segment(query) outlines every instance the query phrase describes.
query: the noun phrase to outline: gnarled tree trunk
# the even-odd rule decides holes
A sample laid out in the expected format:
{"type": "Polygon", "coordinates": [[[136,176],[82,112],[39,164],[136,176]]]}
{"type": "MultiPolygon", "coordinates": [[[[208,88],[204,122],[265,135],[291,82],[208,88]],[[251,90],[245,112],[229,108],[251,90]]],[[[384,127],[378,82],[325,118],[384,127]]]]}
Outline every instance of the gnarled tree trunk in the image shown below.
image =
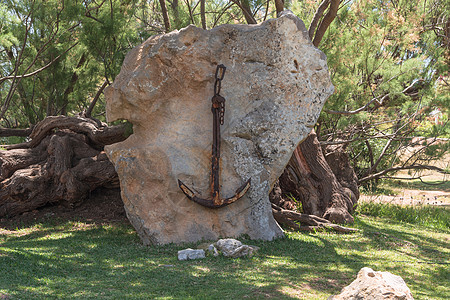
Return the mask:
{"type": "Polygon", "coordinates": [[[341,151],[330,151],[327,155],[334,170],[330,167],[323,153],[320,144],[314,131],[312,131],[308,136],[296,149],[284,172],[279,179],[278,184],[272,192],[271,197],[272,202],[285,208],[289,209],[293,208],[292,198],[294,198],[302,204],[303,213],[324,218],[332,222],[339,223],[352,223],[354,219],[351,214],[354,210],[359,194],[357,186],[357,179],[348,161],[345,152],[341,151]],[[344,175],[339,181],[335,174],[344,175]],[[340,154],[333,154],[336,152],[340,154]]]}
{"type": "Polygon", "coordinates": [[[114,167],[107,157],[103,150],[104,145],[125,140],[125,126],[116,126],[110,127],[88,118],[59,116],[55,117],[48,117],[34,127],[30,135],[30,141],[22,144],[5,146],[6,150],[0,150],[0,216],[12,216],[50,204],[60,203],[69,206],[79,205],[84,199],[88,197],[90,192],[98,187],[119,183],[114,167]]]}

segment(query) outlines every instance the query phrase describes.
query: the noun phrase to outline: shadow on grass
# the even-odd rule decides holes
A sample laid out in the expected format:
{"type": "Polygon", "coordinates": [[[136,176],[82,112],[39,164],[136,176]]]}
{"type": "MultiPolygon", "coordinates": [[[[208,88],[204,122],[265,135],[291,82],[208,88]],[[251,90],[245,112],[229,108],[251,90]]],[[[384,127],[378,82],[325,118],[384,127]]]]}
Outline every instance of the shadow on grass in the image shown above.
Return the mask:
{"type": "Polygon", "coordinates": [[[368,244],[376,247],[377,252],[382,253],[394,253],[396,257],[387,258],[383,267],[385,270],[402,277],[410,288],[415,298],[436,299],[448,299],[450,295],[447,287],[449,275],[449,258],[448,251],[450,244],[447,238],[441,239],[430,234],[425,234],[426,228],[419,230],[420,226],[404,223],[392,222],[387,219],[381,219],[384,226],[374,226],[358,217],[358,225],[362,229],[364,237],[368,240],[368,244]]]}
{"type": "MultiPolygon", "coordinates": [[[[405,255],[405,258],[411,258],[424,263],[426,262],[441,263],[448,263],[448,258],[445,254],[436,249],[441,248],[445,249],[449,247],[449,243],[448,240],[442,240],[427,236],[415,230],[419,226],[414,226],[410,224],[404,223],[401,224],[403,230],[397,230],[390,226],[387,226],[382,228],[373,226],[361,219],[358,219],[358,225],[362,230],[365,237],[371,240],[370,244],[376,245],[378,250],[394,250],[405,255]],[[414,251],[405,251],[412,248],[414,248],[414,251]]],[[[391,222],[395,224],[397,222],[391,222]]]]}
{"type": "MultiPolygon", "coordinates": [[[[148,247],[143,246],[132,228],[126,225],[89,225],[73,222],[60,225],[42,225],[37,228],[21,231],[16,234],[0,235],[0,293],[19,299],[57,298],[70,299],[155,299],[161,298],[182,299],[253,299],[265,298],[284,299],[325,299],[332,294],[336,294],[353,280],[360,269],[367,266],[379,271],[389,271],[403,277],[408,285],[415,286],[417,295],[426,295],[430,284],[442,285],[448,277],[448,266],[419,265],[420,270],[403,261],[448,261],[444,253],[436,253],[436,247],[448,248],[448,242],[424,236],[411,230],[402,230],[370,224],[358,217],[356,225],[363,231],[354,235],[286,233],[288,237],[271,242],[255,241],[243,241],[261,247],[259,254],[249,259],[208,258],[196,261],[177,261],[176,251],[196,245],[175,245],[148,247]],[[401,259],[383,258],[384,251],[398,255],[401,259]],[[414,251],[407,252],[405,246],[414,246],[414,251]]],[[[435,294],[445,300],[445,289],[438,289],[435,294]]]]}
{"type": "Polygon", "coordinates": [[[77,228],[75,223],[65,226],[52,227],[43,225],[37,230],[15,235],[0,236],[0,266],[3,271],[0,275],[0,292],[15,298],[28,299],[46,298],[83,299],[96,298],[132,299],[143,298],[147,299],[164,298],[187,299],[235,299],[248,298],[253,299],[269,297],[279,299],[290,299],[297,298],[302,289],[307,289],[304,295],[339,290],[336,283],[323,280],[324,274],[310,273],[318,267],[311,265],[308,253],[324,253],[328,251],[325,245],[289,239],[283,239],[270,243],[258,242],[261,248],[261,255],[248,259],[207,258],[199,261],[178,261],[176,257],[177,250],[194,245],[146,247],[142,246],[132,228],[127,226],[89,226],[85,228],[77,228]]]}

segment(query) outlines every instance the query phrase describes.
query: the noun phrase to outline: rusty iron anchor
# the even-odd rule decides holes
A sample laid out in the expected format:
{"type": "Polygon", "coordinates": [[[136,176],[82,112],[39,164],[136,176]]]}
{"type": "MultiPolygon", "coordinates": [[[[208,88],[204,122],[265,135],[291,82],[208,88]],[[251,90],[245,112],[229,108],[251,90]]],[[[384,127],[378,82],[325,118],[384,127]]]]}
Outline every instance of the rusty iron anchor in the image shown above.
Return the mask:
{"type": "Polygon", "coordinates": [[[178,185],[185,195],[191,200],[203,206],[210,208],[220,208],[230,204],[241,198],[246,193],[250,187],[251,180],[249,179],[240,187],[236,191],[233,197],[223,199],[220,196],[220,184],[219,180],[220,166],[220,125],[223,125],[224,121],[225,105],[225,98],[220,95],[221,83],[227,68],[222,64],[217,66],[215,75],[214,94],[211,100],[212,104],[211,110],[213,114],[213,133],[212,156],[212,167],[210,187],[211,187],[212,199],[204,199],[198,196],[180,180],[178,180],[178,185]]]}

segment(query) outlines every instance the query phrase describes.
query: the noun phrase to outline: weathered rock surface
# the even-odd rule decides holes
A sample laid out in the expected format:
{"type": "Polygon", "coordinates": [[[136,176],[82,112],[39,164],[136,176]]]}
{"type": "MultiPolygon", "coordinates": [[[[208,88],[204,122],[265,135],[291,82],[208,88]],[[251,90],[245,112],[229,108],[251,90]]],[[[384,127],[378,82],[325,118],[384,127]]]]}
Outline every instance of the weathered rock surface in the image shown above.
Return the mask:
{"type": "Polygon", "coordinates": [[[219,256],[219,253],[216,247],[212,244],[210,244],[207,249],[206,252],[207,253],[210,255],[214,256],[215,257],[219,256]]]}
{"type": "Polygon", "coordinates": [[[121,182],[122,196],[128,217],[145,244],[158,244],[214,240],[221,236],[234,237],[245,234],[254,239],[271,240],[282,235],[282,231],[273,218],[268,195],[273,185],[282,172],[297,145],[304,139],[315,123],[326,99],[333,91],[327,68],[325,55],[312,45],[302,21],[289,12],[277,19],[272,19],[257,25],[223,25],[208,31],[192,26],[164,35],[152,37],[129,53],[114,84],[106,90],[107,112],[108,121],[126,119],[133,123],[134,133],[126,141],[106,147],[107,155],[115,165],[121,182]],[[227,68],[221,91],[226,100],[225,122],[221,129],[221,196],[230,197],[247,179],[251,178],[251,187],[244,197],[231,205],[218,209],[205,208],[187,199],[178,187],[177,180],[181,180],[204,198],[211,197],[209,189],[212,135],[211,97],[213,96],[214,75],[217,64],[224,64],[227,68]]]}
{"type": "Polygon", "coordinates": [[[203,249],[207,255],[216,257],[219,256],[219,253],[217,249],[214,245],[213,243],[203,243],[197,246],[198,249],[203,249]]]}
{"type": "Polygon", "coordinates": [[[365,267],[359,271],[356,281],[354,281],[348,286],[343,289],[339,295],[329,297],[328,300],[354,300],[358,299],[373,300],[389,299],[396,300],[404,300],[413,299],[411,292],[404,281],[400,276],[394,275],[388,272],[374,272],[371,268],[365,267]]]}
{"type": "Polygon", "coordinates": [[[230,239],[221,239],[216,242],[215,245],[220,252],[225,256],[227,257],[234,258],[244,257],[246,256],[250,257],[256,253],[259,249],[259,247],[241,244],[243,243],[238,240],[229,238],[230,239]]]}
{"type": "Polygon", "coordinates": [[[178,260],[192,260],[205,258],[205,251],[202,249],[194,249],[189,248],[182,250],[178,251],[178,260]]]}

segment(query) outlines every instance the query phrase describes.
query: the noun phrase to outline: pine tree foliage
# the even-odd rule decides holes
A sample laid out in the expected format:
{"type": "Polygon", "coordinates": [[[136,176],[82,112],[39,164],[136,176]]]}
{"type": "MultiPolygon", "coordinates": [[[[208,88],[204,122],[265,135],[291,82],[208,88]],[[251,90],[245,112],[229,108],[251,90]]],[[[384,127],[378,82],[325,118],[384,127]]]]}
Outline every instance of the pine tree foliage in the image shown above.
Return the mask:
{"type": "MultiPolygon", "coordinates": [[[[449,25],[450,5],[444,1],[412,1],[368,0],[366,1],[342,1],[337,17],[328,30],[319,47],[326,53],[332,78],[336,91],[327,102],[317,125],[317,131],[323,144],[344,144],[349,152],[361,183],[387,176],[386,170],[394,171],[400,168],[410,168],[416,172],[422,166],[427,166],[433,159],[442,158],[448,153],[449,147],[450,127],[448,123],[448,110],[450,106],[450,97],[448,81],[450,59],[449,54],[449,25]]],[[[307,22],[317,6],[316,1],[302,1],[293,6],[307,22]]]]}

